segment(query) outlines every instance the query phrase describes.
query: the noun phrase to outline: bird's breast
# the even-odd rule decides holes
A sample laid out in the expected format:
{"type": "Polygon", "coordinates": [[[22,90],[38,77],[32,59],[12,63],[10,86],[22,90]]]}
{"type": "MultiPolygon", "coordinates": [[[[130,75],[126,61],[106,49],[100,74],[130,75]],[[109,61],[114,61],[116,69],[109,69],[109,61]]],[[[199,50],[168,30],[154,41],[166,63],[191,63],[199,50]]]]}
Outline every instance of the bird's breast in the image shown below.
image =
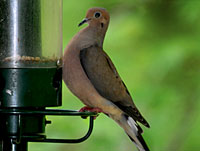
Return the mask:
{"type": "Polygon", "coordinates": [[[91,83],[84,71],[80,62],[80,58],[79,56],[80,54],[76,52],[70,52],[66,51],[64,55],[63,74],[63,79],[66,84],[73,94],[77,96],[84,104],[93,107],[95,107],[94,101],[99,99],[101,97],[98,93],[94,87],[91,83]]]}

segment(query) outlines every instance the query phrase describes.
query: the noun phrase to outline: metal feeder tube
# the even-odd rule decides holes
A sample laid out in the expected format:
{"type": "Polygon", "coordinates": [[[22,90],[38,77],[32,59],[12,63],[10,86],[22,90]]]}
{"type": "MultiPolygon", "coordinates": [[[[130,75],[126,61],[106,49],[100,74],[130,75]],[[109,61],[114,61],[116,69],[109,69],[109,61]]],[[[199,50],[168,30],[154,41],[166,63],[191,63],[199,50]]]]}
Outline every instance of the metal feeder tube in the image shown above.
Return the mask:
{"type": "Polygon", "coordinates": [[[0,3],[0,151],[27,151],[28,141],[35,142],[71,143],[78,143],[87,139],[91,134],[93,126],[93,119],[94,113],[79,113],[75,111],[61,110],[47,110],[44,108],[48,107],[61,106],[62,78],[62,0],[57,1],[55,0],[1,0],[0,3]],[[45,126],[50,123],[45,118],[46,115],[69,116],[90,116],[90,127],[88,133],[83,137],[79,139],[60,139],[46,138],[45,131],[45,126]]]}

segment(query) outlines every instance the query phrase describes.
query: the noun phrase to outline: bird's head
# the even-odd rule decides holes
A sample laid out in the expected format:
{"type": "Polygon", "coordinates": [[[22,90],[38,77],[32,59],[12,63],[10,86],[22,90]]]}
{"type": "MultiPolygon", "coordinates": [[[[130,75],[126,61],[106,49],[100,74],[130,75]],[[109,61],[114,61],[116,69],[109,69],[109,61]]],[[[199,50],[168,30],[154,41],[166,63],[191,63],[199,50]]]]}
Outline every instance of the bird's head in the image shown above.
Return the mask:
{"type": "Polygon", "coordinates": [[[109,13],[105,10],[107,9],[101,8],[90,8],[87,12],[85,19],[83,19],[78,26],[80,26],[85,23],[87,23],[90,25],[88,26],[93,26],[98,28],[106,30],[108,26],[110,18],[109,13]]]}

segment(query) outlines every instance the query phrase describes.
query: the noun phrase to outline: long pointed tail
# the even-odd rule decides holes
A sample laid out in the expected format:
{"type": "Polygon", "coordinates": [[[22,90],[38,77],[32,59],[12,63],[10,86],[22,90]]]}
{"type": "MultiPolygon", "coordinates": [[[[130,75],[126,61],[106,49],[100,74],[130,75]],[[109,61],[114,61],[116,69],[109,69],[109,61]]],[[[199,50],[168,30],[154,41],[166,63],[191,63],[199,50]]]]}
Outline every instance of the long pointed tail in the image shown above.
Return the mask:
{"type": "Polygon", "coordinates": [[[149,149],[144,140],[141,134],[142,133],[142,129],[140,127],[134,120],[134,119],[129,116],[128,116],[124,114],[122,114],[120,118],[120,119],[115,117],[109,116],[113,119],[122,127],[133,143],[135,144],[139,151],[149,151],[149,149]]]}

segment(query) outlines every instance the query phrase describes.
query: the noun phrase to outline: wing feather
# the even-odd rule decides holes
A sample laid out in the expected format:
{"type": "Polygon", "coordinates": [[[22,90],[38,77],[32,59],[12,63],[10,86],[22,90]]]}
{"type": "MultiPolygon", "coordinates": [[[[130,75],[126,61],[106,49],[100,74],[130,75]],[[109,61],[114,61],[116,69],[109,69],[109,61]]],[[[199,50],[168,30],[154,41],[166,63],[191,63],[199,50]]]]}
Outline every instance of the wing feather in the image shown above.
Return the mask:
{"type": "Polygon", "coordinates": [[[137,121],[138,121],[148,127],[149,127],[149,124],[148,124],[134,104],[129,92],[124,83],[120,77],[114,65],[111,60],[108,56],[102,49],[102,48],[95,46],[91,46],[89,47],[81,50],[80,53],[80,58],[81,64],[86,74],[90,80],[91,82],[99,93],[101,95],[107,99],[111,101],[116,105],[123,111],[137,121]]]}

